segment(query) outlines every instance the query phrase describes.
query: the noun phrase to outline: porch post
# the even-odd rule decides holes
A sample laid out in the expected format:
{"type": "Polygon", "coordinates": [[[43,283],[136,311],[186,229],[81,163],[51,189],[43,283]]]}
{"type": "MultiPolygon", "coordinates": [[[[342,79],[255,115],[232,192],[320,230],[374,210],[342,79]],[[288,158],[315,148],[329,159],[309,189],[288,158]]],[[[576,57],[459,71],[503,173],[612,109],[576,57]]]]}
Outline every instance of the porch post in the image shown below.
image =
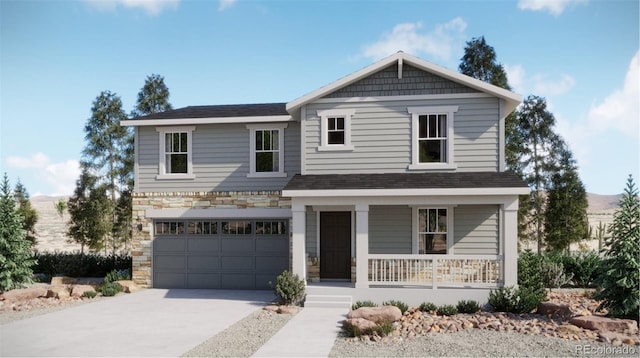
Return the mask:
{"type": "Polygon", "coordinates": [[[518,220],[517,216],[518,210],[518,197],[515,197],[512,201],[503,204],[504,218],[503,226],[504,248],[503,252],[504,258],[504,285],[506,286],[517,285],[517,264],[518,254],[517,250],[518,234],[518,220]]]}
{"type": "Polygon", "coordinates": [[[356,204],[355,208],[356,212],[356,279],[355,288],[368,288],[368,269],[369,239],[369,204],[356,204]]]}
{"type": "Polygon", "coordinates": [[[292,235],[291,239],[292,241],[291,245],[292,273],[297,275],[306,282],[306,264],[305,241],[305,206],[295,202],[295,197],[292,204],[292,222],[293,220],[291,231],[292,235]]]}

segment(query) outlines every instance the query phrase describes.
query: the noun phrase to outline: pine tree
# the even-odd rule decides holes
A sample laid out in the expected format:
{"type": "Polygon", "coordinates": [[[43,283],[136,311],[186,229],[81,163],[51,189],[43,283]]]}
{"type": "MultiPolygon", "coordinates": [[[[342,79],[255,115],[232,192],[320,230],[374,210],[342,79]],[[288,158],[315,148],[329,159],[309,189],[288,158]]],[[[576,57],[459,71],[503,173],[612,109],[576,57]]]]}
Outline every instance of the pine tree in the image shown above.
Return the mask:
{"type": "Polygon", "coordinates": [[[586,191],[577,171],[577,167],[570,151],[566,147],[561,149],[559,168],[551,177],[550,188],[547,194],[544,225],[545,238],[548,248],[554,251],[568,251],[571,244],[578,242],[589,237],[589,226],[587,216],[588,201],[586,191]]]}
{"type": "Polygon", "coordinates": [[[18,180],[13,193],[14,199],[18,206],[17,211],[23,218],[23,227],[26,234],[26,238],[31,244],[31,246],[35,246],[37,242],[37,234],[35,230],[35,226],[38,220],[38,213],[31,205],[26,187],[18,180]]]}
{"type": "Polygon", "coordinates": [[[155,74],[147,76],[143,88],[139,91],[136,106],[130,117],[137,117],[165,111],[172,109],[169,99],[170,94],[168,88],[164,82],[164,77],[155,74]]]}
{"type": "Polygon", "coordinates": [[[609,227],[610,237],[605,239],[603,252],[605,256],[604,269],[599,285],[602,289],[593,297],[597,300],[601,300],[600,309],[607,308],[609,316],[639,319],[638,315],[640,311],[640,203],[639,194],[631,175],[630,175],[623,195],[619,203],[619,207],[614,214],[614,221],[609,227]]]}
{"type": "Polygon", "coordinates": [[[22,287],[26,283],[30,283],[33,274],[32,269],[36,262],[31,251],[31,246],[29,241],[25,239],[26,234],[24,229],[22,217],[16,210],[16,203],[10,189],[9,181],[6,172],[0,187],[0,230],[0,293],[13,289],[22,287]]]}
{"type": "Polygon", "coordinates": [[[70,218],[68,231],[67,234],[70,238],[69,242],[79,244],[83,253],[86,246],[91,251],[98,251],[105,247],[106,235],[112,231],[112,223],[110,215],[110,207],[106,192],[107,190],[106,185],[98,183],[98,178],[90,173],[88,169],[84,167],[79,178],[76,182],[76,187],[73,194],[70,198],[67,205],[70,218]]]}

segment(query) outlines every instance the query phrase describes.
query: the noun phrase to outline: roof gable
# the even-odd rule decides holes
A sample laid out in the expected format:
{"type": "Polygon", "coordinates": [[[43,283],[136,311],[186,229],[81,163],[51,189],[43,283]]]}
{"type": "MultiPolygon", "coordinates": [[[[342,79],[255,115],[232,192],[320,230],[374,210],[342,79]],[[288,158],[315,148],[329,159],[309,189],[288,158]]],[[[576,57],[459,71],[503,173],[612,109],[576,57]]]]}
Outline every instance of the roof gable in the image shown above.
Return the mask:
{"type": "Polygon", "coordinates": [[[380,76],[384,77],[395,69],[394,77],[400,81],[408,82],[405,75],[407,66],[411,72],[415,69],[429,73],[439,79],[458,84],[460,88],[467,88],[474,91],[490,94],[505,101],[505,114],[514,110],[521,101],[521,96],[512,92],[426,61],[403,52],[399,52],[369,66],[322,87],[288,103],[285,107],[289,113],[293,114],[302,106],[321,98],[340,96],[344,89],[361,81],[367,81],[367,78],[375,79],[380,76]]]}

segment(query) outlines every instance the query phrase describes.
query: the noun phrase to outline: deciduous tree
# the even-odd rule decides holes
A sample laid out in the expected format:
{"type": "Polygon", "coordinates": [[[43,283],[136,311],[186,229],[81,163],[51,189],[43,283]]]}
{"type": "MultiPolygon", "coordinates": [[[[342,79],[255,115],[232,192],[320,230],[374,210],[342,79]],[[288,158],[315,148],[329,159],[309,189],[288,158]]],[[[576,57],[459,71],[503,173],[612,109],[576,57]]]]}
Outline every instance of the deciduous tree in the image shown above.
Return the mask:
{"type": "Polygon", "coordinates": [[[100,251],[104,246],[107,234],[111,232],[112,227],[112,223],[110,215],[110,204],[106,192],[106,185],[98,183],[98,178],[90,173],[88,168],[84,167],[79,178],[76,182],[76,187],[67,204],[70,217],[69,226],[67,234],[70,238],[70,242],[75,243],[80,245],[82,254],[86,246],[91,251],[100,251]]]}
{"type": "Polygon", "coordinates": [[[37,242],[37,234],[35,228],[35,226],[38,220],[38,213],[31,205],[28,192],[25,186],[18,180],[13,192],[14,199],[17,204],[17,213],[23,217],[23,227],[25,231],[25,237],[31,244],[33,247],[37,242]]]}

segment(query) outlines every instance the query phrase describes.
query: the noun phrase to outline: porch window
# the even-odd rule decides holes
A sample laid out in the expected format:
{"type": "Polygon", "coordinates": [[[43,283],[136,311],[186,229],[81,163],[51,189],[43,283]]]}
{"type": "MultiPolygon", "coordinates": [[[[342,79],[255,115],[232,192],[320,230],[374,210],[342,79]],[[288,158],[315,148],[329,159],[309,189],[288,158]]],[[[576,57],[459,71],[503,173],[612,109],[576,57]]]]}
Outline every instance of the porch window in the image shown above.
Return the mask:
{"type": "Polygon", "coordinates": [[[453,150],[454,134],[453,126],[454,120],[454,113],[458,111],[458,106],[439,106],[437,107],[409,107],[408,111],[412,116],[412,161],[408,168],[412,170],[435,169],[455,169],[454,156],[453,150]]]}
{"type": "Polygon", "coordinates": [[[159,135],[159,171],[157,179],[193,179],[192,148],[192,134],[195,129],[194,125],[187,127],[163,127],[157,128],[159,135]]]}
{"type": "Polygon", "coordinates": [[[418,229],[418,250],[419,254],[446,254],[447,248],[447,226],[447,216],[448,210],[445,208],[426,208],[422,209],[418,209],[419,228],[418,229]]]}
{"type": "Polygon", "coordinates": [[[355,110],[336,109],[334,110],[325,110],[317,111],[317,114],[320,118],[320,145],[318,148],[319,151],[350,151],[354,149],[351,140],[351,117],[355,114],[355,110]]]}
{"type": "Polygon", "coordinates": [[[284,171],[284,129],[288,126],[285,124],[281,125],[246,125],[250,132],[250,170],[247,177],[286,177],[287,175],[284,171]]]}

